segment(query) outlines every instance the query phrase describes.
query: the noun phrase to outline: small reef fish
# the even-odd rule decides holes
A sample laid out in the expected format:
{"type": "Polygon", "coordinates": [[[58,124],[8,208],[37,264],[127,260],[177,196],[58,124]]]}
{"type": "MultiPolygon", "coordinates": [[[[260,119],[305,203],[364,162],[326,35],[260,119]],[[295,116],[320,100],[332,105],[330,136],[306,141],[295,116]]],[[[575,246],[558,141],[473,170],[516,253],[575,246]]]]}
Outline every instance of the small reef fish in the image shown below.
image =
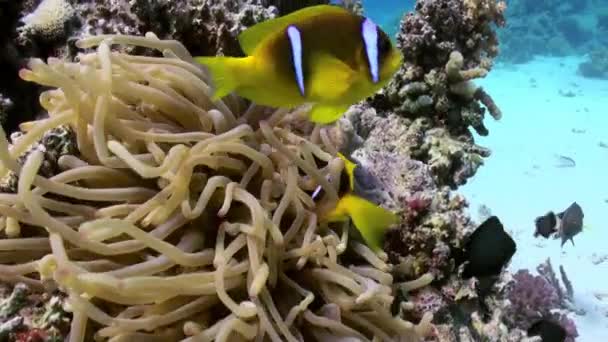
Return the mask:
{"type": "Polygon", "coordinates": [[[320,5],[305,8],[282,17],[266,21],[253,26],[241,33],[238,38],[242,49],[248,56],[242,58],[232,57],[195,57],[197,62],[208,67],[215,90],[212,100],[217,100],[232,92],[261,105],[292,108],[304,104],[313,104],[308,118],[315,123],[328,124],[338,120],[350,106],[372,95],[386,84],[400,67],[402,59],[401,53],[392,43],[387,34],[369,19],[356,15],[341,7],[329,5],[320,5]]]}
{"type": "Polygon", "coordinates": [[[573,237],[579,233],[583,230],[583,221],[584,215],[581,207],[574,201],[563,213],[558,214],[558,218],[560,218],[558,233],[562,240],[561,244],[562,248],[566,241],[570,240],[574,246],[573,237]]]}
{"type": "Polygon", "coordinates": [[[554,234],[558,231],[558,217],[553,211],[549,211],[546,215],[540,216],[535,219],[535,223],[536,229],[533,237],[543,236],[544,238],[548,238],[554,234]]]}
{"type": "Polygon", "coordinates": [[[456,250],[454,254],[457,266],[466,261],[462,276],[465,280],[473,277],[479,278],[486,277],[491,277],[499,275],[505,265],[509,262],[516,251],[516,243],[505,230],[499,219],[495,216],[491,216],[478,227],[467,239],[462,250],[456,250]]]}
{"type": "Polygon", "coordinates": [[[583,222],[584,215],[581,207],[574,201],[566,210],[557,214],[552,211],[543,216],[537,217],[535,221],[536,230],[534,234],[535,237],[542,236],[546,238],[553,236],[562,240],[562,247],[569,239],[574,246],[573,237],[579,233],[584,229],[589,229],[589,227],[584,225],[583,222]]]}
{"type": "Polygon", "coordinates": [[[526,334],[530,337],[535,336],[539,336],[543,342],[564,342],[566,338],[567,334],[566,330],[558,323],[552,320],[546,319],[542,319],[537,321],[531,325],[526,334]]]}
{"type": "Polygon", "coordinates": [[[398,222],[398,217],[393,213],[355,194],[355,170],[357,165],[339,153],[338,155],[344,162],[345,166],[341,175],[338,203],[329,207],[322,202],[323,193],[321,189],[317,188],[312,195],[313,199],[320,203],[318,211],[321,222],[339,222],[351,219],[354,225],[367,245],[374,251],[381,250],[386,230],[398,222]]]}

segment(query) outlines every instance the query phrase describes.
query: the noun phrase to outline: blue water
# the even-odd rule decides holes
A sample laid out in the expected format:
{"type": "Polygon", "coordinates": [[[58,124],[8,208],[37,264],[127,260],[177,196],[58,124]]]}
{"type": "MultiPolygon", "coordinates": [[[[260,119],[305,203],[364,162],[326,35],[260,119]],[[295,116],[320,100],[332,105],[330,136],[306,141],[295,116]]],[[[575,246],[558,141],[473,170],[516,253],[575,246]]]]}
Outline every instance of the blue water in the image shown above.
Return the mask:
{"type": "MultiPolygon", "coordinates": [[[[382,28],[389,36],[394,38],[398,30],[401,17],[407,12],[413,10],[415,4],[415,0],[363,0],[364,12],[365,16],[370,18],[379,24],[382,28]]],[[[343,0],[332,0],[332,3],[339,3],[343,0]]]]}
{"type": "MultiPolygon", "coordinates": [[[[509,267],[513,272],[523,268],[533,270],[549,257],[556,270],[562,264],[574,285],[576,308],[587,312],[581,316],[571,315],[577,325],[579,336],[577,342],[608,342],[608,299],[598,299],[595,294],[608,294],[608,261],[595,265],[593,260],[608,254],[608,227],[606,223],[608,208],[608,149],[601,144],[608,144],[608,79],[582,77],[578,65],[588,60],[590,53],[604,49],[608,68],[608,0],[573,0],[556,2],[544,9],[541,0],[508,0],[507,21],[510,25],[500,33],[502,53],[496,66],[484,80],[475,80],[492,96],[503,112],[503,119],[498,122],[487,116],[484,122],[491,133],[486,137],[476,136],[476,142],[492,150],[493,154],[467,184],[458,189],[471,202],[470,213],[476,219],[478,207],[483,204],[499,217],[517,242],[518,250],[509,267]],[[559,241],[534,238],[534,219],[550,210],[561,212],[574,201],[581,205],[585,214],[584,223],[588,228],[574,238],[576,246],[568,242],[562,249],[559,241]],[[575,160],[576,166],[572,168],[558,168],[556,155],[565,155],[575,160]]],[[[388,32],[396,32],[398,22],[404,12],[413,9],[413,1],[383,0],[365,0],[365,14],[375,20],[388,32]]]]}
{"type": "Polygon", "coordinates": [[[364,0],[363,2],[365,15],[371,18],[375,21],[386,31],[389,36],[394,37],[398,31],[400,20],[404,13],[413,10],[415,2],[414,0],[364,0]]]}

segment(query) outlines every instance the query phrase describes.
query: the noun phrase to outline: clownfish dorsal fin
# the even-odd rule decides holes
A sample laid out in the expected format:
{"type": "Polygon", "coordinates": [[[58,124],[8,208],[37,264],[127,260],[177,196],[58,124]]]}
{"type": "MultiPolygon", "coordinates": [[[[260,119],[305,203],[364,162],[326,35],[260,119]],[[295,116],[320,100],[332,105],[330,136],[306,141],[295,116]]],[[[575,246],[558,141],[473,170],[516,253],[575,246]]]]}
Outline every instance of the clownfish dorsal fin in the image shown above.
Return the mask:
{"type": "Polygon", "coordinates": [[[325,14],[334,14],[351,13],[342,7],[331,5],[319,5],[305,8],[291,13],[287,15],[259,23],[243,31],[238,37],[239,42],[243,50],[247,55],[251,55],[259,43],[265,39],[269,35],[280,31],[284,31],[290,25],[297,25],[297,23],[312,17],[325,14]]]}

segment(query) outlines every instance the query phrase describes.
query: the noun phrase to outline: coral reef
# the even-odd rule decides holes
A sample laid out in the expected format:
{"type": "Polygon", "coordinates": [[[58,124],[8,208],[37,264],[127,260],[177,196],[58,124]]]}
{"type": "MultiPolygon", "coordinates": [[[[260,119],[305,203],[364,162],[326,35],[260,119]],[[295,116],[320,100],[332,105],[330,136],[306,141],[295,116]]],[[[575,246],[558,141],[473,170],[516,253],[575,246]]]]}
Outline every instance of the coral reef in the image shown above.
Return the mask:
{"type": "Polygon", "coordinates": [[[583,76],[589,78],[608,79],[608,48],[604,48],[599,49],[595,50],[590,53],[587,60],[579,64],[578,69],[578,73],[583,76]]]}
{"type": "Polygon", "coordinates": [[[437,1],[418,1],[416,11],[408,14],[403,18],[397,39],[404,56],[404,64],[394,79],[383,92],[371,99],[371,105],[383,111],[394,112],[408,119],[407,125],[411,130],[407,134],[410,143],[406,145],[412,152],[412,156],[431,165],[434,174],[439,184],[454,187],[464,184],[476,171],[490,153],[487,149],[475,146],[473,136],[468,127],[472,127],[479,135],[487,135],[488,131],[482,121],[487,110],[496,120],[501,118],[501,112],[488,93],[473,83],[474,79],[484,77],[492,67],[492,59],[498,54],[498,43],[492,25],[504,25],[504,2],[482,1],[441,0],[437,1]]]}
{"type": "Polygon", "coordinates": [[[506,13],[509,18],[509,25],[498,34],[502,45],[500,60],[513,63],[525,63],[537,55],[552,56],[578,55],[590,52],[605,45],[608,41],[606,35],[608,28],[606,24],[608,9],[604,3],[593,3],[589,0],[573,1],[546,0],[542,1],[532,0],[511,0],[506,13]]]}
{"type": "Polygon", "coordinates": [[[212,55],[221,54],[233,56],[238,56],[243,54],[236,38],[245,29],[259,22],[276,17],[279,13],[276,7],[272,6],[271,2],[267,1],[268,7],[263,6],[259,1],[251,0],[227,1],[189,1],[185,3],[155,0],[154,1],[138,0],[133,2],[132,9],[133,14],[139,19],[139,32],[153,32],[162,39],[167,38],[179,40],[194,55],[212,55]]]}
{"type": "Polygon", "coordinates": [[[33,11],[22,18],[23,26],[19,27],[21,34],[25,36],[41,36],[51,40],[58,37],[64,36],[67,22],[71,20],[75,13],[73,6],[67,0],[42,0],[33,11]]]}
{"type": "Polygon", "coordinates": [[[373,190],[377,195],[372,197],[377,201],[402,212],[402,226],[389,234],[386,248],[392,261],[398,264],[400,256],[408,256],[413,261],[414,273],[410,276],[419,276],[430,271],[438,279],[444,278],[449,270],[449,247],[458,243],[471,226],[470,218],[463,214],[467,204],[462,197],[451,193],[449,187],[441,186],[441,179],[437,179],[434,174],[434,165],[416,160],[408,149],[411,145],[407,125],[404,118],[394,115],[385,118],[376,116],[375,110],[365,105],[352,108],[347,116],[351,121],[357,134],[365,143],[354,150],[353,157],[357,159],[375,181],[368,181],[366,187],[373,190]]]}
{"type": "Polygon", "coordinates": [[[507,326],[503,314],[506,300],[494,293],[486,300],[496,303],[487,308],[479,298],[476,281],[462,281],[457,275],[451,253],[452,249],[459,247],[465,236],[473,231],[475,225],[465,211],[468,205],[464,198],[451,191],[450,187],[440,185],[443,181],[435,177],[432,165],[414,158],[412,149],[420,145],[411,131],[413,125],[411,120],[398,115],[378,112],[366,103],[351,108],[344,119],[338,125],[348,133],[341,146],[343,151],[348,151],[360,163],[363,174],[359,192],[371,199],[400,212],[401,225],[388,233],[385,247],[390,261],[395,264],[393,275],[397,280],[409,280],[429,274],[433,276],[433,281],[429,286],[408,293],[403,300],[413,309],[406,314],[414,321],[421,319],[422,315],[429,312],[434,314],[434,334],[425,341],[480,341],[486,339],[490,341],[536,341],[525,337],[525,331],[507,326]]]}
{"type": "Polygon", "coordinates": [[[0,284],[0,341],[29,341],[33,342],[40,341],[61,341],[67,335],[69,326],[70,318],[63,308],[63,301],[62,297],[57,295],[51,296],[47,294],[38,294],[41,289],[33,289],[22,283],[18,283],[11,288],[0,284]]]}
{"type": "MultiPolygon", "coordinates": [[[[18,164],[22,164],[32,151],[39,151],[43,153],[44,159],[40,169],[40,174],[49,177],[56,175],[60,170],[58,160],[65,155],[77,155],[77,144],[73,130],[65,126],[61,126],[45,132],[41,139],[37,141],[22,145],[25,151],[15,151],[15,153],[23,153],[18,160],[18,164]]],[[[17,193],[17,176],[14,172],[10,172],[0,180],[0,191],[10,193],[17,193]]],[[[19,131],[11,134],[11,140],[15,145],[25,135],[19,131]]]]}
{"type": "MultiPolygon", "coordinates": [[[[6,92],[1,79],[0,90],[16,106],[29,106],[20,119],[3,127],[8,131],[24,130],[12,135],[13,157],[2,160],[15,171],[31,170],[33,164],[40,163],[33,187],[23,186],[19,195],[34,194],[51,218],[90,239],[94,250],[83,253],[73,247],[82,242],[64,230],[49,236],[30,215],[30,203],[2,202],[2,216],[22,215],[2,221],[3,233],[24,244],[26,240],[40,248],[14,266],[0,266],[12,284],[21,279],[41,286],[34,274],[41,274],[44,282],[56,283],[68,297],[72,330],[78,337],[88,319],[87,334],[101,325],[100,335],[129,339],[149,339],[153,333],[138,328],[152,323],[161,340],[227,337],[233,328],[246,338],[255,324],[278,337],[297,333],[331,341],[330,332],[350,330],[368,336],[403,332],[411,338],[429,333],[431,316],[434,326],[427,341],[537,341],[525,337],[525,331],[505,325],[506,300],[496,293],[480,296],[479,283],[458,279],[450,253],[475,226],[466,213],[467,200],[452,191],[475,174],[491,151],[475,144],[469,127],[483,135],[489,133],[482,123],[486,111],[498,119],[502,113],[489,95],[472,81],[487,74],[498,51],[492,24],[503,24],[504,3],[491,0],[420,0],[414,13],[404,18],[399,39],[407,61],[392,86],[368,102],[353,107],[337,126],[315,127],[302,121],[298,114],[256,107],[230,96],[214,110],[200,81],[200,71],[186,65],[138,60],[132,54],[161,55],[148,48],[158,39],[178,38],[186,48],[176,49],[175,41],[163,46],[181,57],[186,49],[195,55],[241,54],[235,38],[241,30],[260,21],[320,1],[242,0],[135,1],[72,2],[72,13],[50,36],[22,29],[16,42],[18,23],[8,23],[6,40],[10,43],[0,62],[9,61],[16,78],[5,85],[28,90],[28,98],[15,102],[15,92],[6,92]],[[359,193],[400,213],[401,225],[387,235],[384,254],[373,255],[358,243],[345,243],[344,230],[332,230],[298,214],[306,194],[300,190],[286,203],[293,174],[293,154],[329,160],[340,149],[358,161],[359,193]],[[105,115],[99,89],[108,84],[92,85],[83,74],[72,73],[75,90],[45,72],[74,72],[76,64],[50,60],[48,64],[34,62],[23,76],[57,89],[43,92],[44,112],[37,105],[38,88],[17,79],[16,73],[28,56],[73,58],[77,54],[76,38],[88,35],[116,33],[142,35],[148,31],[146,50],[127,38],[116,51],[130,53],[128,62],[125,54],[109,57],[117,71],[129,68],[129,90],[112,92],[123,103],[113,103],[123,126],[114,115],[105,115]],[[251,148],[248,153],[213,151],[203,166],[193,169],[192,182],[179,182],[179,146],[201,144],[226,135],[234,148],[251,148]],[[207,183],[219,176],[227,177],[215,194],[208,193],[206,212],[191,225],[220,227],[224,241],[212,233],[200,242],[201,229],[176,228],[166,212],[162,206],[173,206],[177,211],[197,208],[207,183]],[[87,135],[75,120],[37,135],[30,132],[44,121],[24,122],[45,117],[47,111],[60,121],[69,115],[56,110],[74,105],[68,98],[73,90],[87,93],[80,104],[86,126],[101,128],[102,135],[87,135]],[[89,196],[75,198],[65,188],[98,192],[120,188],[168,195],[159,202],[137,198],[119,204],[89,196]],[[239,202],[239,182],[259,196],[266,223],[258,225],[248,222],[247,203],[239,202]],[[144,243],[147,247],[118,256],[97,251],[116,242],[144,243]],[[244,248],[233,255],[253,226],[268,232],[264,245],[244,248]],[[142,202],[151,205],[137,215],[136,226],[113,226],[142,202]],[[171,95],[163,102],[144,103],[152,98],[139,92],[152,87],[171,95]],[[175,292],[165,303],[145,305],[139,303],[158,299],[165,286],[175,292]],[[255,275],[241,267],[257,256],[264,264],[255,275]],[[201,275],[198,283],[174,289],[172,281],[201,275]],[[223,267],[225,293],[213,287],[218,267],[223,267]],[[255,133],[230,137],[236,123],[250,127],[255,133]],[[287,242],[276,245],[275,219],[287,242]],[[297,293],[300,301],[283,303],[284,292],[297,293]],[[259,310],[261,320],[240,318],[254,309],[259,310]],[[278,268],[273,250],[290,260],[278,268]],[[220,294],[212,301],[201,301],[198,293],[220,294]],[[188,266],[189,261],[205,259],[203,268],[188,266]],[[255,180],[269,168],[274,169],[272,177],[255,180]],[[395,318],[386,313],[386,307],[398,310],[395,318]],[[195,111],[192,121],[178,115],[195,111]],[[349,288],[336,286],[335,275],[349,288]],[[374,310],[355,314],[353,307],[374,310]],[[251,297],[259,288],[252,283],[268,288],[251,297]],[[85,291],[95,299],[77,296],[85,291]],[[119,237],[110,228],[127,233],[119,237]],[[188,196],[182,203],[175,196],[188,196]],[[373,323],[373,333],[364,327],[373,323]],[[145,114],[147,122],[137,121],[145,114]]],[[[45,297],[39,306],[48,308],[37,321],[51,321],[62,338],[67,330],[62,297],[45,297]]],[[[20,339],[48,336],[48,325],[26,323],[13,316],[4,325],[20,339]]],[[[297,171],[295,188],[312,187],[323,180],[308,173],[337,171],[338,164],[297,171]]],[[[4,177],[2,192],[19,192],[16,172],[4,177]]],[[[99,49],[80,57],[80,63],[99,69],[95,55],[107,53],[99,49]]],[[[27,16],[41,2],[37,1],[14,5],[12,11],[27,16]]],[[[360,1],[342,1],[345,6],[360,12],[360,1]]],[[[22,251],[3,255],[3,261],[23,256],[22,251]]],[[[78,47],[91,48],[102,41],[93,39],[78,47]]],[[[113,79],[113,87],[125,86],[121,80],[113,79]]]]}
{"type": "Polygon", "coordinates": [[[565,289],[562,286],[557,278],[549,260],[537,267],[538,275],[533,275],[527,270],[519,270],[513,277],[506,290],[506,296],[510,303],[505,308],[505,321],[512,327],[528,330],[532,324],[541,319],[550,319],[560,324],[567,331],[567,341],[573,342],[578,335],[575,324],[567,315],[568,311],[572,308],[572,286],[565,275],[564,268],[560,268],[565,289]]]}
{"type": "Polygon", "coordinates": [[[277,8],[280,15],[284,15],[295,11],[305,7],[323,4],[329,4],[331,0],[310,0],[304,1],[282,0],[262,0],[262,4],[266,7],[273,6],[277,8]]]}

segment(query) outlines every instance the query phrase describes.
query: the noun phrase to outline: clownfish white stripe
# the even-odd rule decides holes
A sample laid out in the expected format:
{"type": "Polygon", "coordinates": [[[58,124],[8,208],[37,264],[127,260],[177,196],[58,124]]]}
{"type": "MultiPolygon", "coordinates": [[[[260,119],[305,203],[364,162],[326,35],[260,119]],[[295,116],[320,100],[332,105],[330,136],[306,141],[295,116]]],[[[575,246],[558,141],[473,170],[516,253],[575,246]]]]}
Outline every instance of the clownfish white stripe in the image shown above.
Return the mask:
{"type": "Polygon", "coordinates": [[[376,24],[369,19],[365,19],[363,22],[361,32],[362,30],[362,36],[370,69],[370,73],[373,81],[376,84],[379,80],[378,39],[378,28],[376,24]]]}
{"type": "Polygon", "coordinates": [[[287,34],[290,42],[292,53],[293,60],[294,70],[296,76],[296,80],[301,94],[303,96],[305,95],[305,91],[303,70],[302,59],[302,41],[300,32],[297,27],[292,25],[287,28],[287,34]]]}

